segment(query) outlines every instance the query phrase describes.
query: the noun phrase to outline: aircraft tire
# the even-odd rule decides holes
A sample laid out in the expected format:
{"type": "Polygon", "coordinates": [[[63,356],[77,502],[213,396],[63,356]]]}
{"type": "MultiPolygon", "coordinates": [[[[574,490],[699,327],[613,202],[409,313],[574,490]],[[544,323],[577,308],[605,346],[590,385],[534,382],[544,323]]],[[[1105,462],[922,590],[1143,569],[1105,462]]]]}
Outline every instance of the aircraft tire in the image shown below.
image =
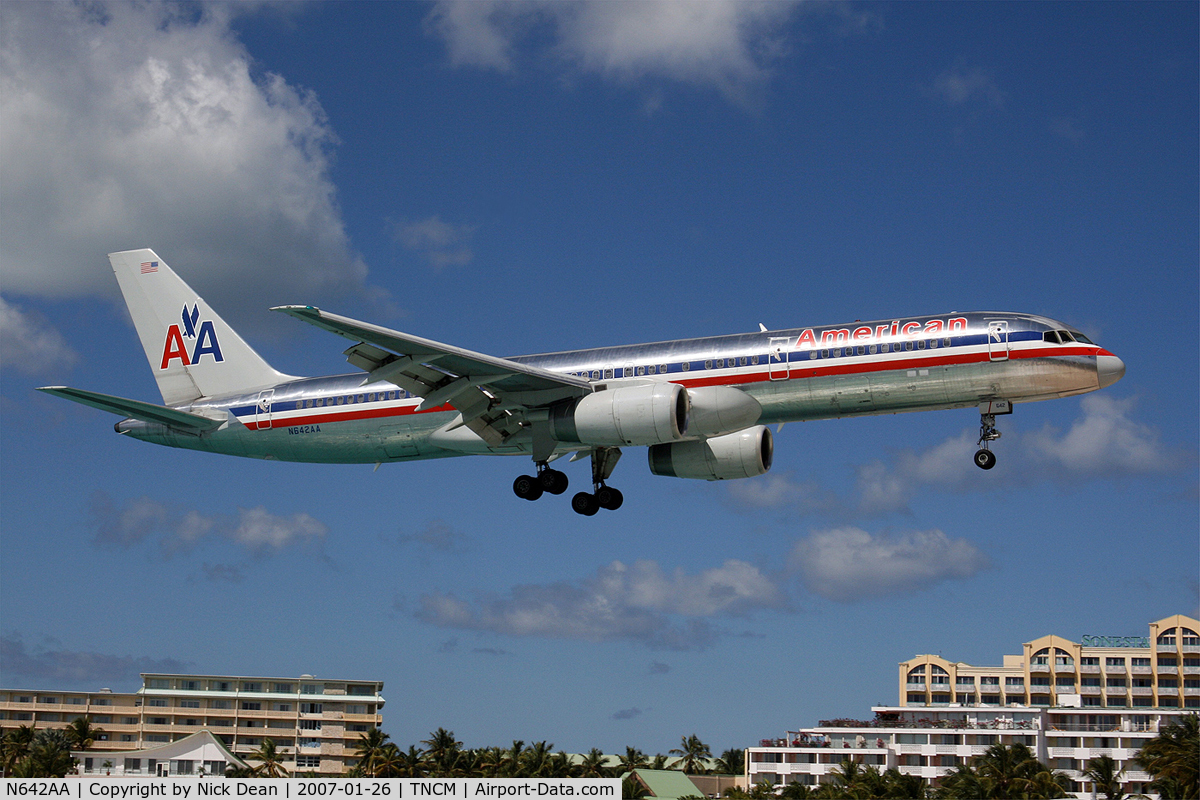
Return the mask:
{"type": "Polygon", "coordinates": [[[596,493],[596,497],[599,507],[608,510],[616,510],[621,507],[623,500],[623,495],[619,490],[606,486],[602,486],[596,493]]]}
{"type": "Polygon", "coordinates": [[[992,469],[996,463],[996,455],[989,450],[981,449],[974,455],[974,462],[980,469],[988,470],[992,469]]]}
{"type": "Polygon", "coordinates": [[[569,485],[569,480],[567,475],[560,471],[547,468],[541,472],[539,478],[541,486],[545,491],[555,495],[561,495],[566,491],[569,485]]]}
{"type": "Polygon", "coordinates": [[[600,507],[595,495],[585,492],[581,492],[574,495],[571,503],[573,510],[582,515],[587,516],[592,516],[596,514],[600,507]]]}
{"type": "Polygon", "coordinates": [[[523,475],[515,479],[513,485],[513,490],[516,495],[523,499],[534,501],[541,497],[543,493],[543,489],[539,480],[533,476],[523,475]]]}

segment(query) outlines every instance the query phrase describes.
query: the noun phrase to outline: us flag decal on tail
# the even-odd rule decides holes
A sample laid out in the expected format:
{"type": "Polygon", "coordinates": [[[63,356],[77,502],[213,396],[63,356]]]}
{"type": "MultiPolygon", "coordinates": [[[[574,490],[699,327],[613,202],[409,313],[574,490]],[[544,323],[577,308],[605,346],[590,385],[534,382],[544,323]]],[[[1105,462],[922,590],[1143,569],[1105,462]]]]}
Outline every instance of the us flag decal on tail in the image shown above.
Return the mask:
{"type": "Polygon", "coordinates": [[[156,273],[158,269],[159,262],[155,261],[148,261],[146,262],[141,262],[140,266],[141,270],[141,274],[156,273]]]}

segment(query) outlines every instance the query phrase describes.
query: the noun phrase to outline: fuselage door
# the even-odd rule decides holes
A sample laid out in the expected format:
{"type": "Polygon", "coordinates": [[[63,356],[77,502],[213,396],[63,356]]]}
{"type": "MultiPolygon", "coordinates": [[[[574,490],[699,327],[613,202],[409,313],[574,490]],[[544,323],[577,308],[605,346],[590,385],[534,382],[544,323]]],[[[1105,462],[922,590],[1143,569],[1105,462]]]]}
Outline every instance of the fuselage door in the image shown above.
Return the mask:
{"type": "Polygon", "coordinates": [[[256,429],[269,429],[271,426],[271,412],[272,400],[274,389],[268,389],[259,393],[258,399],[256,405],[256,429]]]}
{"type": "Polygon", "coordinates": [[[990,361],[1006,361],[1009,357],[1009,333],[1007,320],[989,321],[988,328],[988,337],[989,357],[990,361]]]}
{"type": "Polygon", "coordinates": [[[769,380],[785,380],[789,378],[788,352],[792,339],[788,337],[780,337],[769,339],[769,380]]]}

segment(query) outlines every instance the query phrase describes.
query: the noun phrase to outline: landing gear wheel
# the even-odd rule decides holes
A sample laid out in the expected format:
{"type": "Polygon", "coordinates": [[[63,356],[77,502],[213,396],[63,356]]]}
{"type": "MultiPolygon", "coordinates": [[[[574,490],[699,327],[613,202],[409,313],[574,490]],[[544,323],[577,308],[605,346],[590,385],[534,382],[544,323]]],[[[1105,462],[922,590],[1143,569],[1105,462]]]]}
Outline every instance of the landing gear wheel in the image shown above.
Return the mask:
{"type": "Polygon", "coordinates": [[[513,491],[520,498],[532,501],[537,500],[543,493],[543,487],[539,479],[533,476],[523,475],[515,479],[513,485],[513,491]]]}
{"type": "Polygon", "coordinates": [[[605,486],[601,486],[595,494],[596,499],[599,507],[608,510],[616,510],[621,507],[623,500],[623,494],[617,489],[605,486]]]}
{"type": "Polygon", "coordinates": [[[584,492],[575,494],[571,502],[572,507],[575,512],[586,516],[590,516],[594,515],[599,511],[600,505],[595,495],[584,492]]]}
{"type": "Polygon", "coordinates": [[[996,465],[996,455],[989,450],[985,449],[981,449],[974,455],[974,461],[977,466],[985,470],[990,470],[996,465]]]}
{"type": "Polygon", "coordinates": [[[546,468],[540,472],[538,477],[541,487],[547,492],[555,495],[559,495],[565,492],[569,484],[568,476],[564,473],[554,469],[546,468]]]}

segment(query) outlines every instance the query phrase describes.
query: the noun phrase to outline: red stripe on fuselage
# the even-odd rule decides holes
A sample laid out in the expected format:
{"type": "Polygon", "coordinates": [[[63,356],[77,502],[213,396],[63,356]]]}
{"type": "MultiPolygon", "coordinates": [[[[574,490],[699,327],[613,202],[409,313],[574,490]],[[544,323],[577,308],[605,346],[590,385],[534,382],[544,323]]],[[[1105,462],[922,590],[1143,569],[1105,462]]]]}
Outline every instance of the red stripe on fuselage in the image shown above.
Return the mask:
{"type": "MultiPolygon", "coordinates": [[[[900,354],[878,354],[872,361],[824,365],[826,361],[844,362],[850,358],[869,358],[865,356],[832,357],[811,362],[822,366],[801,367],[791,364],[786,378],[781,375],[774,382],[833,376],[843,376],[966,364],[992,362],[991,354],[985,350],[969,353],[951,353],[902,358],[894,357],[900,354]]],[[[417,404],[345,411],[335,405],[333,412],[317,413],[318,409],[303,409],[307,414],[271,420],[268,426],[256,429],[280,428],[436,413],[455,410],[449,403],[423,411],[417,411],[417,404]]],[[[760,366],[756,370],[731,374],[670,380],[685,387],[732,386],[772,381],[770,371],[760,366]]],[[[1105,349],[1096,347],[1010,348],[1007,360],[1052,357],[1114,355],[1105,349]]],[[[290,409],[273,412],[279,414],[290,413],[290,409]]]]}

